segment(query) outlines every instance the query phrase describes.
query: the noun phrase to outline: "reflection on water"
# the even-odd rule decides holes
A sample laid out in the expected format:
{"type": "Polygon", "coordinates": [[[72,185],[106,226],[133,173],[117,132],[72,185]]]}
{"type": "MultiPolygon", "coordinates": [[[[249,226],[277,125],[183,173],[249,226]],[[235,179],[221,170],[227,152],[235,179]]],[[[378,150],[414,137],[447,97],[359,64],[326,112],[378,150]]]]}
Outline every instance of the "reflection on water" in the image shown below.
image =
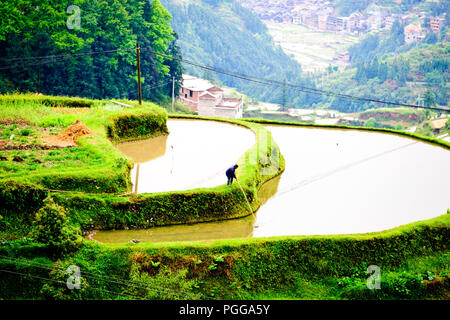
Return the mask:
{"type": "Polygon", "coordinates": [[[252,215],[240,219],[209,223],[201,223],[189,225],[179,225],[158,227],[142,230],[129,230],[103,231],[96,233],[93,238],[99,242],[108,243],[118,243],[129,242],[130,240],[149,241],[156,243],[159,242],[186,241],[199,241],[225,239],[244,238],[252,237],[254,221],[256,219],[252,215]]]}
{"type": "MultiPolygon", "coordinates": [[[[98,241],[106,243],[114,243],[129,242],[130,240],[149,241],[156,243],[158,242],[181,241],[199,241],[225,239],[246,238],[251,238],[253,234],[255,219],[253,214],[243,218],[224,221],[201,223],[189,225],[179,225],[160,227],[142,230],[129,230],[101,231],[95,234],[93,238],[98,241]]],[[[258,196],[261,205],[264,203],[277,192],[280,176],[266,182],[258,191],[258,196]]]]}
{"type": "Polygon", "coordinates": [[[258,197],[259,203],[260,205],[264,205],[269,199],[277,193],[279,184],[281,178],[281,174],[263,184],[258,191],[258,197]]]}
{"type": "Polygon", "coordinates": [[[286,169],[280,180],[278,191],[258,212],[256,223],[260,227],[253,232],[254,237],[297,235],[365,233],[384,230],[413,222],[432,218],[444,214],[450,206],[450,152],[443,148],[400,136],[362,131],[271,126],[267,127],[279,145],[286,162],[286,169]]]}
{"type": "Polygon", "coordinates": [[[169,120],[167,124],[170,134],[164,137],[155,138],[143,141],[124,143],[118,146],[120,150],[130,157],[137,163],[131,172],[132,182],[137,193],[145,193],[169,191],[184,190],[203,187],[212,187],[225,184],[226,180],[225,172],[227,168],[236,163],[240,156],[246,152],[255,142],[255,136],[252,131],[240,126],[210,121],[178,120],[169,120]]]}
{"type": "Polygon", "coordinates": [[[142,163],[150,161],[158,158],[162,156],[166,153],[166,148],[168,136],[164,135],[149,139],[130,142],[123,143],[116,145],[116,148],[128,157],[133,159],[137,163],[142,163]]]}
{"type": "MultiPolygon", "coordinates": [[[[132,239],[157,242],[166,241],[203,240],[290,235],[337,234],[364,233],[384,230],[416,221],[428,219],[444,214],[450,206],[450,151],[439,147],[400,136],[361,131],[273,126],[267,126],[285,157],[286,168],[283,174],[262,186],[258,193],[262,204],[256,215],[256,219],[252,216],[242,219],[214,223],[154,228],[149,230],[100,232],[93,238],[103,242],[126,242],[132,239]]],[[[194,162],[206,156],[204,151],[191,156],[194,162]]]]}

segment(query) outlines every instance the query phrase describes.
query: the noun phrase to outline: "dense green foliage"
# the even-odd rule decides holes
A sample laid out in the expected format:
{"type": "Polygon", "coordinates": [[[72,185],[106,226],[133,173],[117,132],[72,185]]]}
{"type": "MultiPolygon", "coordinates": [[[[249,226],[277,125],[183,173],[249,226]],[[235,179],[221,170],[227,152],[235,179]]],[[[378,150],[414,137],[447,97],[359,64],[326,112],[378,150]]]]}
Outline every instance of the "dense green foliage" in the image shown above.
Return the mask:
{"type": "Polygon", "coordinates": [[[349,16],[351,13],[359,11],[363,11],[368,7],[371,2],[371,0],[362,0],[358,1],[348,0],[335,0],[335,6],[341,16],[349,16]]]}
{"type": "Polygon", "coordinates": [[[160,101],[171,94],[172,75],[178,83],[181,78],[179,62],[170,60],[154,53],[179,56],[179,51],[173,31],[170,26],[171,16],[158,1],[92,0],[63,1],[57,2],[46,0],[33,1],[29,0],[14,1],[8,0],[1,2],[2,21],[0,25],[0,93],[19,91],[24,92],[40,92],[52,95],[65,95],[86,97],[99,99],[110,98],[125,98],[136,99],[138,95],[136,63],[136,42],[141,46],[141,71],[143,90],[143,98],[152,101],[160,101]],[[69,5],[75,5],[79,10],[71,11],[69,5]],[[129,49],[115,52],[110,50],[129,49]],[[39,60],[36,56],[45,57],[39,60]]]}
{"type": "Polygon", "coordinates": [[[448,293],[448,264],[449,214],[428,220],[381,232],[362,235],[302,236],[220,241],[209,243],[139,244],[103,245],[87,242],[73,255],[57,263],[50,261],[41,246],[17,242],[3,243],[0,247],[0,266],[4,269],[29,274],[36,274],[54,281],[39,280],[11,274],[1,277],[1,298],[48,297],[42,293],[53,293],[51,297],[61,299],[180,299],[265,299],[270,298],[369,299],[444,299],[448,293]],[[67,290],[63,273],[70,264],[79,266],[82,272],[82,290],[67,290]],[[370,274],[366,272],[368,265],[377,265],[381,271],[381,290],[369,290],[366,284],[370,274]],[[31,290],[18,291],[14,283],[19,282],[31,290]],[[27,257],[26,261],[16,257],[27,257]]]}
{"type": "Polygon", "coordinates": [[[70,225],[66,215],[66,210],[55,203],[51,197],[47,197],[43,202],[43,207],[38,210],[36,217],[33,223],[34,225],[33,237],[38,242],[46,245],[55,252],[75,249],[77,245],[81,244],[82,240],[80,230],[70,225]]]}

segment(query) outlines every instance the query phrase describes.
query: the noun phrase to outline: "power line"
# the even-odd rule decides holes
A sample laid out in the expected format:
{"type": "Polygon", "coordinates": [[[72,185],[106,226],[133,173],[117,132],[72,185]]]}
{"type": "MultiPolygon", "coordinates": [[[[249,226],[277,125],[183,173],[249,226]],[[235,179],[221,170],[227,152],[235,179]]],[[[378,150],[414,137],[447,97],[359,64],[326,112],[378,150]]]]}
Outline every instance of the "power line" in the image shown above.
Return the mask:
{"type": "MultiPolygon", "coordinates": [[[[66,282],[39,276],[28,274],[30,273],[23,273],[9,270],[1,269],[0,268],[0,272],[3,272],[22,276],[34,278],[46,281],[50,281],[62,284],[66,284],[66,282]]],[[[132,295],[124,293],[121,293],[110,291],[106,289],[95,287],[88,285],[87,288],[109,293],[124,296],[130,297],[136,299],[142,299],[142,297],[132,295]]]]}
{"type": "MultiPolygon", "coordinates": [[[[176,294],[183,295],[184,292],[174,289],[170,289],[158,286],[154,286],[150,287],[146,286],[142,286],[141,283],[134,281],[111,276],[106,277],[92,272],[82,271],[81,275],[88,279],[92,280],[96,280],[105,281],[110,283],[122,285],[147,290],[150,292],[157,293],[161,292],[167,294],[176,294]]],[[[57,269],[61,271],[65,271],[64,267],[59,267],[56,265],[49,265],[30,261],[22,259],[18,259],[0,255],[0,260],[5,260],[11,263],[16,263],[27,266],[30,266],[51,271],[57,269]]],[[[116,294],[120,294],[120,293],[104,290],[110,293],[116,294]]],[[[51,279],[47,280],[56,281],[51,279]]],[[[90,284],[88,288],[92,286],[90,284]]]]}
{"type": "MultiPolygon", "coordinates": [[[[155,55],[187,64],[217,73],[219,73],[239,79],[264,85],[272,86],[275,85],[279,87],[288,87],[296,91],[304,92],[318,95],[322,95],[350,100],[368,102],[413,108],[428,109],[448,112],[450,109],[435,107],[427,107],[418,105],[368,98],[339,93],[312,88],[281,81],[270,79],[261,78],[229,71],[210,66],[197,63],[186,59],[180,58],[165,54],[155,52],[151,47],[144,47],[140,50],[147,50],[155,55]]],[[[76,54],[60,55],[45,56],[25,58],[13,58],[8,61],[18,60],[41,59],[49,58],[66,57],[66,58],[100,54],[113,53],[120,51],[136,50],[136,46],[132,48],[127,48],[85,53],[76,54]]],[[[14,66],[0,68],[2,70],[16,67],[14,66]]]]}
{"type": "Polygon", "coordinates": [[[71,57],[79,57],[89,55],[105,54],[110,53],[115,53],[121,51],[125,51],[136,50],[136,47],[132,47],[128,48],[122,48],[109,50],[99,51],[95,51],[83,53],[73,54],[51,55],[44,56],[24,57],[20,57],[8,59],[3,59],[3,61],[16,61],[33,60],[46,59],[50,58],[71,57]]]}
{"type": "Polygon", "coordinates": [[[41,56],[18,58],[14,58],[3,60],[4,61],[15,61],[15,65],[0,66],[0,70],[5,70],[12,69],[20,67],[26,67],[35,66],[52,63],[61,62],[65,61],[71,58],[96,55],[103,54],[116,53],[122,51],[127,51],[134,50],[137,48],[125,48],[121,49],[117,49],[111,50],[90,52],[75,54],[55,55],[41,56]],[[35,62],[24,64],[17,64],[21,61],[33,61],[35,62]]]}
{"type": "Polygon", "coordinates": [[[354,100],[377,103],[394,105],[404,107],[439,110],[440,111],[450,111],[450,109],[431,107],[426,107],[417,105],[387,101],[370,98],[361,97],[321,90],[319,89],[311,88],[293,84],[287,82],[270,79],[260,78],[256,77],[224,70],[215,67],[199,64],[185,59],[179,58],[164,54],[157,53],[150,48],[145,48],[155,54],[170,59],[185,63],[214,72],[224,74],[233,77],[248,81],[265,85],[276,85],[280,87],[289,87],[297,91],[305,92],[315,94],[341,98],[350,100],[354,100]]]}
{"type": "Polygon", "coordinates": [[[291,192],[292,191],[300,188],[311,183],[321,180],[341,171],[348,169],[353,167],[380,157],[408,147],[414,145],[418,143],[418,140],[404,145],[387,150],[353,162],[345,164],[341,166],[319,174],[309,177],[291,185],[277,192],[272,198],[275,198],[291,192]]]}
{"type": "MultiPolygon", "coordinates": [[[[345,94],[341,94],[333,92],[316,89],[293,84],[291,83],[268,79],[259,78],[235,73],[234,72],[224,71],[214,67],[201,65],[187,60],[174,58],[175,59],[181,62],[184,62],[194,66],[202,68],[219,73],[238,78],[248,81],[266,85],[276,85],[280,87],[289,87],[297,91],[305,92],[315,94],[341,98],[350,100],[354,100],[377,103],[394,105],[403,107],[407,107],[425,109],[430,109],[442,111],[450,111],[450,109],[431,107],[426,107],[417,105],[387,101],[380,100],[371,98],[359,97],[345,94]]],[[[168,58],[171,57],[166,55],[162,55],[168,58]]],[[[156,53],[154,54],[161,55],[156,53]]]]}

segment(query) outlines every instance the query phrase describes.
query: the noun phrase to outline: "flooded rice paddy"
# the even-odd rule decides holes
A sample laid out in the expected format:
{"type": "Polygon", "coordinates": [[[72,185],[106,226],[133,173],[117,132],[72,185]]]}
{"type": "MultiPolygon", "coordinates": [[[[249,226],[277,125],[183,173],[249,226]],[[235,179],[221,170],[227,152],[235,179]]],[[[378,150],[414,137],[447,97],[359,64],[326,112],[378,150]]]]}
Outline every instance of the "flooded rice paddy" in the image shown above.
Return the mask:
{"type": "MultiPolygon", "coordinates": [[[[275,236],[365,233],[379,231],[445,214],[450,206],[450,152],[443,148],[415,140],[394,135],[362,131],[294,127],[286,126],[267,126],[281,150],[286,162],[285,173],[263,185],[258,195],[265,201],[256,214],[256,219],[252,216],[236,220],[190,225],[159,227],[146,230],[105,231],[96,233],[93,239],[103,242],[126,242],[132,239],[155,242],[209,240],[275,236]]],[[[148,192],[189,189],[193,187],[225,184],[224,170],[238,159],[254,142],[254,134],[246,129],[223,123],[203,121],[168,120],[170,135],[158,142],[151,148],[153,160],[141,163],[138,180],[138,192],[148,192]],[[172,145],[181,159],[172,162],[172,145]],[[166,152],[159,151],[158,146],[166,152]]],[[[137,148],[139,157],[146,147],[137,148]]],[[[137,165],[133,171],[134,177],[137,172],[137,165]]]]}
{"type": "Polygon", "coordinates": [[[237,162],[239,157],[255,143],[255,136],[253,132],[243,127],[219,122],[207,121],[179,120],[168,120],[168,126],[170,135],[141,141],[118,144],[118,149],[137,163],[131,172],[132,182],[137,193],[145,193],[184,190],[203,187],[212,187],[226,183],[225,170],[237,162]]]}

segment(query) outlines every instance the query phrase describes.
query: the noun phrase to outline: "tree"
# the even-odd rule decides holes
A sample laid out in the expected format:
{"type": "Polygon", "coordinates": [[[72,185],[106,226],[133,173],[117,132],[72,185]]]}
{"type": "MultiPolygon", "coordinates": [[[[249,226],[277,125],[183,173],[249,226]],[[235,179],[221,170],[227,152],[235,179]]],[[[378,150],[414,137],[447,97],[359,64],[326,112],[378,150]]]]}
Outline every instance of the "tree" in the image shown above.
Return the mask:
{"type": "Polygon", "coordinates": [[[434,105],[436,101],[436,97],[432,90],[428,87],[424,94],[424,98],[423,96],[424,101],[424,105],[425,107],[429,107],[434,105]]]}
{"type": "MultiPolygon", "coordinates": [[[[170,13],[162,6],[159,0],[153,0],[151,3],[148,14],[148,29],[147,36],[149,40],[152,44],[152,49],[157,53],[163,54],[167,51],[170,41],[175,39],[170,23],[172,17],[170,13]]],[[[166,76],[169,72],[170,68],[163,63],[168,59],[162,56],[157,56],[156,59],[158,62],[158,68],[163,76],[166,76]]]]}
{"type": "Polygon", "coordinates": [[[433,44],[439,41],[437,34],[433,32],[428,32],[423,41],[423,43],[433,44]]]}
{"type": "Polygon", "coordinates": [[[37,242],[45,244],[59,252],[64,252],[72,249],[78,246],[82,241],[80,230],[70,225],[66,215],[66,210],[62,207],[56,204],[51,197],[47,197],[43,202],[44,206],[37,212],[34,222],[34,231],[31,233],[37,242]]]}
{"type": "MultiPolygon", "coordinates": [[[[40,66],[40,92],[53,95],[73,95],[98,99],[111,98],[137,98],[136,73],[136,51],[132,49],[138,41],[142,48],[141,55],[141,71],[143,80],[149,89],[143,91],[143,98],[157,101],[172,93],[160,85],[172,68],[161,54],[167,54],[170,42],[174,40],[173,31],[170,24],[171,16],[158,0],[151,1],[143,0],[130,1],[122,0],[73,0],[72,3],[81,9],[81,29],[69,29],[66,24],[69,17],[67,11],[68,1],[38,0],[3,0],[0,5],[0,13],[2,17],[0,24],[0,66],[6,66],[11,68],[0,69],[0,94],[17,90],[22,92],[35,91],[37,86],[38,63],[40,66]],[[66,55],[76,52],[81,53],[98,52],[98,54],[70,57],[66,55]],[[59,58],[33,59],[37,56],[58,56],[59,58]],[[18,62],[11,63],[11,59],[18,62]]],[[[181,58],[180,50],[177,55],[181,58]]]]}
{"type": "Polygon", "coordinates": [[[375,128],[377,126],[377,122],[375,118],[371,117],[372,118],[369,118],[366,122],[364,126],[367,127],[375,128]]]}
{"type": "Polygon", "coordinates": [[[384,82],[388,77],[388,68],[387,63],[383,62],[384,63],[379,64],[378,77],[380,80],[380,82],[384,82]]]}

